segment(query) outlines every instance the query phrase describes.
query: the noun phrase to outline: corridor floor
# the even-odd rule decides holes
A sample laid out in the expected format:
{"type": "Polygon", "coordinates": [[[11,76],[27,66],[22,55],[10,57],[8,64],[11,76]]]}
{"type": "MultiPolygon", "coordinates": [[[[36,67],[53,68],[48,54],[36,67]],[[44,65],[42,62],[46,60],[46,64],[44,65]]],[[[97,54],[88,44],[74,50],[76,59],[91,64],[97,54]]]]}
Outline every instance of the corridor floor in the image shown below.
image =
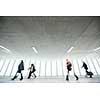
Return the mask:
{"type": "Polygon", "coordinates": [[[29,79],[25,78],[21,81],[20,81],[18,77],[16,80],[12,81],[10,77],[0,77],[0,83],[100,83],[100,76],[95,76],[92,78],[88,78],[87,76],[87,78],[83,76],[79,76],[79,80],[74,80],[76,79],[72,76],[71,76],[69,81],[67,81],[66,82],[65,77],[37,77],[35,80],[33,77],[29,79]]]}

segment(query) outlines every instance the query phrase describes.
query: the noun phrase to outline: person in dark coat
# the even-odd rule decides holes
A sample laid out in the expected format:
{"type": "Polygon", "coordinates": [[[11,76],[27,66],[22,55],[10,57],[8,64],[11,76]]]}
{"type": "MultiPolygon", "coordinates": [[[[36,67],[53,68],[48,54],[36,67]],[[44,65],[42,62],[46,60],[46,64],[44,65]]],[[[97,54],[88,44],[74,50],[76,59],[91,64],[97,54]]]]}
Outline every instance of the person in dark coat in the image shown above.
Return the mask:
{"type": "MultiPolygon", "coordinates": [[[[72,69],[72,64],[71,63],[67,58],[66,61],[67,73],[66,80],[69,80],[69,73],[72,69]]],[[[77,81],[79,78],[75,73],[74,73],[74,75],[77,81]]]]}
{"type": "Polygon", "coordinates": [[[30,70],[29,73],[28,78],[29,80],[32,75],[33,72],[34,78],[36,78],[36,76],[34,72],[36,71],[35,66],[36,65],[32,64],[30,65],[32,66],[27,69],[30,70]]]}
{"type": "Polygon", "coordinates": [[[16,74],[20,73],[21,77],[20,80],[23,80],[23,76],[21,71],[24,70],[24,63],[22,59],[21,62],[18,66],[18,69],[15,75],[12,79],[13,80],[17,78],[19,76],[16,74]]]}

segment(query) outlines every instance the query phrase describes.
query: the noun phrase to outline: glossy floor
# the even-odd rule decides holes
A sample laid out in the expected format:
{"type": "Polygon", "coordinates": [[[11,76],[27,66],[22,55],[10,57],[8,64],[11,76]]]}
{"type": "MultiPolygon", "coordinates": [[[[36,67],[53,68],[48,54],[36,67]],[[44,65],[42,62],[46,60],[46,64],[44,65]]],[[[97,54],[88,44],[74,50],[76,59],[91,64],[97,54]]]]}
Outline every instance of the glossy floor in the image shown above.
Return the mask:
{"type": "Polygon", "coordinates": [[[88,78],[87,76],[87,78],[83,76],[79,76],[79,80],[74,80],[76,79],[72,76],[71,76],[69,81],[67,81],[66,82],[65,77],[37,77],[35,80],[33,77],[29,79],[25,78],[21,81],[19,79],[21,78],[18,78],[13,81],[12,81],[10,77],[1,77],[0,79],[0,83],[100,83],[100,76],[95,76],[92,78],[88,78]]]}

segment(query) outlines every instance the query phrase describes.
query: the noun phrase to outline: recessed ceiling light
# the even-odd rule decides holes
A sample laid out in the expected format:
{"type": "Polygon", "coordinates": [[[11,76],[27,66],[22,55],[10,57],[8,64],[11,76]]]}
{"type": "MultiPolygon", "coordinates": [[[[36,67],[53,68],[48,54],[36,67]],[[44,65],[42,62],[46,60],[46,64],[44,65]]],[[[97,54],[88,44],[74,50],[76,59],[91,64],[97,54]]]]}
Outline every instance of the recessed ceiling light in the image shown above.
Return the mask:
{"type": "Polygon", "coordinates": [[[100,47],[99,47],[95,49],[93,50],[95,51],[100,50],[100,47]]]}
{"type": "Polygon", "coordinates": [[[0,48],[4,49],[5,50],[9,53],[12,52],[10,50],[1,45],[0,44],[0,48]]]}
{"type": "Polygon", "coordinates": [[[70,53],[74,47],[72,47],[66,52],[69,53],[70,53]]]}
{"type": "Polygon", "coordinates": [[[37,49],[34,47],[32,47],[33,51],[36,53],[38,53],[37,49]]]}

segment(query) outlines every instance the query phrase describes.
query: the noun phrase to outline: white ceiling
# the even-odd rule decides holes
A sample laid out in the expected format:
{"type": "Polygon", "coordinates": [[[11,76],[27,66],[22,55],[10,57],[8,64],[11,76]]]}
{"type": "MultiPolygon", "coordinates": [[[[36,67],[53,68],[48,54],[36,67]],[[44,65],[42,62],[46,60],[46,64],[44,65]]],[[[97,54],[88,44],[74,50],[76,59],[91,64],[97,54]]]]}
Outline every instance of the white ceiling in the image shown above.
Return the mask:
{"type": "MultiPolygon", "coordinates": [[[[61,59],[66,56],[68,55],[67,52],[68,49],[73,46],[74,48],[70,54],[72,56],[82,56],[87,55],[90,53],[87,51],[90,51],[100,46],[100,17],[88,17],[90,16],[85,17],[75,16],[77,17],[68,16],[50,17],[44,16],[46,17],[38,17],[34,16],[34,17],[29,16],[25,17],[20,16],[14,17],[10,17],[4,16],[6,17],[0,17],[0,45],[1,45],[7,48],[12,52],[11,54],[7,53],[6,53],[0,49],[0,52],[1,56],[12,57],[12,56],[16,57],[41,58],[51,59],[56,58],[56,59],[61,58],[61,59]],[[36,53],[32,50],[32,46],[35,46],[38,51],[38,54],[34,54],[36,53]]],[[[99,51],[97,53],[99,56],[99,51]]],[[[91,53],[94,54],[96,53],[91,53]]]]}

